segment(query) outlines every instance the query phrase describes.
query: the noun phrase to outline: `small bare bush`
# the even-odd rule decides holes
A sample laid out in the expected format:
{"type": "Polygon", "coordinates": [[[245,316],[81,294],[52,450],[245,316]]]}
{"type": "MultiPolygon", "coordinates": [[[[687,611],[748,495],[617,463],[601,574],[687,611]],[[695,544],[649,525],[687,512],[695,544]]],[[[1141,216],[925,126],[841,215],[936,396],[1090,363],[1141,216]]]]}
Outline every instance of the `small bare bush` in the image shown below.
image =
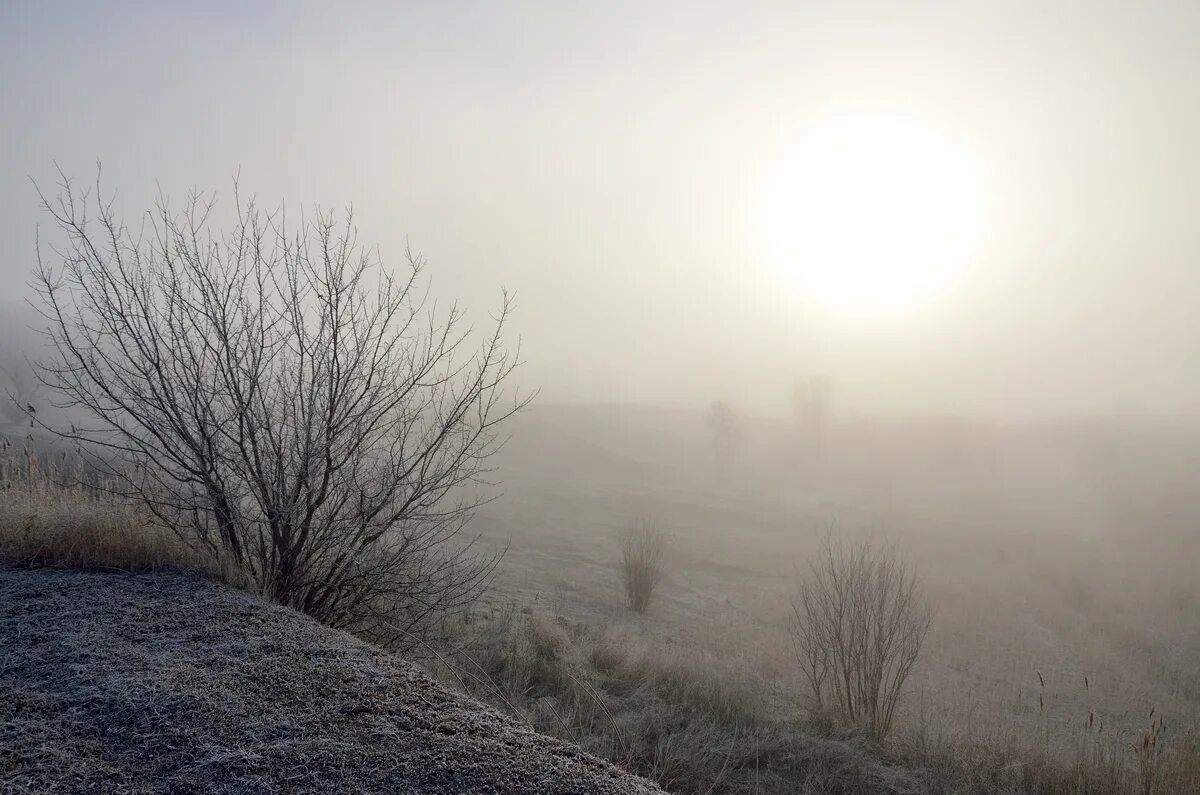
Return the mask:
{"type": "Polygon", "coordinates": [[[627,604],[632,609],[640,613],[648,608],[654,592],[662,576],[666,548],[665,535],[661,528],[651,520],[642,518],[626,531],[622,539],[622,575],[627,604]]]}
{"type": "Polygon", "coordinates": [[[808,682],[818,709],[832,709],[848,722],[864,729],[870,736],[882,740],[890,731],[905,681],[913,669],[931,621],[931,611],[924,596],[919,578],[892,548],[869,541],[848,542],[830,534],[811,564],[793,601],[791,630],[800,666],[808,682]]]}

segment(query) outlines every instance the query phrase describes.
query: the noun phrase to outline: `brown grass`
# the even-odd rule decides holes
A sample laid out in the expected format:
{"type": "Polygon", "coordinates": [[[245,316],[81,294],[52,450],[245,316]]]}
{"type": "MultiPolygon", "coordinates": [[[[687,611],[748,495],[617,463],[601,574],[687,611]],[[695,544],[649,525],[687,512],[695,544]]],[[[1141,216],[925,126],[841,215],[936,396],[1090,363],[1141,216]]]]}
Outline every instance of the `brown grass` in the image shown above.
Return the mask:
{"type": "Polygon", "coordinates": [[[1070,754],[1042,751],[1039,739],[1014,735],[969,741],[947,732],[902,727],[891,741],[882,744],[822,716],[807,717],[790,694],[759,672],[747,659],[709,653],[700,645],[653,641],[612,626],[598,628],[513,607],[467,624],[460,642],[440,659],[444,666],[472,673],[455,677],[461,686],[543,732],[565,738],[680,793],[974,793],[1002,795],[1168,795],[1200,793],[1200,737],[1195,730],[1176,733],[1156,721],[1138,738],[1083,730],[1070,754]]]}
{"type": "Polygon", "coordinates": [[[440,658],[454,680],[480,698],[520,718],[539,731],[573,741],[663,785],[674,793],[756,792],[919,793],[917,776],[871,751],[867,740],[839,733],[821,734],[794,720],[796,711],[763,679],[747,673],[741,660],[721,658],[694,648],[642,640],[616,628],[601,629],[515,608],[480,618],[465,628],[461,642],[440,658]]]}
{"type": "Polygon", "coordinates": [[[14,447],[10,442],[0,458],[0,564],[21,567],[123,572],[142,572],[188,570],[235,584],[242,584],[233,567],[184,542],[177,535],[155,523],[149,513],[135,504],[98,489],[79,484],[78,473],[62,458],[51,464],[36,456],[28,447],[14,447]]]}
{"type": "Polygon", "coordinates": [[[652,520],[644,517],[639,519],[626,531],[621,540],[622,564],[621,568],[627,604],[633,610],[640,613],[645,612],[662,577],[666,548],[665,532],[652,520]]]}
{"type": "MultiPolygon", "coordinates": [[[[972,792],[1039,795],[1200,795],[1200,724],[1194,720],[1174,727],[1153,708],[1145,718],[1145,729],[1133,733],[1106,723],[1091,710],[1071,728],[1053,720],[1032,735],[1013,725],[1004,730],[993,729],[969,738],[923,721],[893,746],[909,764],[926,766],[935,771],[934,780],[952,781],[972,792]]],[[[1050,700],[1044,700],[1046,713],[1052,709],[1050,700]]]]}

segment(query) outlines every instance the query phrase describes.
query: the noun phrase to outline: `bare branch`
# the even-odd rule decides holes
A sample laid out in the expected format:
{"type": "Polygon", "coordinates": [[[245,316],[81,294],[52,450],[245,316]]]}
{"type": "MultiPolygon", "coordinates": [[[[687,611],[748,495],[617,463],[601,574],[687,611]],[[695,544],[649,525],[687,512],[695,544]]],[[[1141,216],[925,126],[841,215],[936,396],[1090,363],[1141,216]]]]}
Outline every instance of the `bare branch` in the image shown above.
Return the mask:
{"type": "Polygon", "coordinates": [[[800,669],[809,683],[817,709],[834,708],[850,723],[864,728],[872,736],[881,739],[890,732],[904,685],[917,660],[933,616],[914,571],[892,548],[869,541],[848,542],[833,534],[831,529],[793,600],[790,628],[800,669]]]}
{"type": "Polygon", "coordinates": [[[64,175],[59,196],[41,202],[63,236],[48,264],[40,251],[35,284],[52,354],[40,364],[39,378],[66,407],[91,416],[89,428],[54,429],[90,450],[90,460],[121,493],[143,500],[160,520],[188,538],[226,552],[243,566],[261,592],[334,625],[374,632],[392,624],[405,627],[397,642],[408,643],[446,613],[464,609],[487,583],[499,558],[476,551],[476,538],[462,534],[475,508],[488,498],[490,461],[505,439],[499,430],[531,397],[505,395],[504,385],[520,362],[504,338],[513,304],[506,294],[493,328],[471,353],[475,335],[455,306],[442,313],[426,305],[427,291],[420,281],[425,262],[410,251],[399,274],[383,267],[374,251],[360,246],[352,217],[318,211],[292,228],[282,207],[267,213],[235,190],[236,222],[223,235],[210,227],[216,201],[193,193],[178,213],[161,198],[133,236],[96,187],[80,192],[64,175]]]}

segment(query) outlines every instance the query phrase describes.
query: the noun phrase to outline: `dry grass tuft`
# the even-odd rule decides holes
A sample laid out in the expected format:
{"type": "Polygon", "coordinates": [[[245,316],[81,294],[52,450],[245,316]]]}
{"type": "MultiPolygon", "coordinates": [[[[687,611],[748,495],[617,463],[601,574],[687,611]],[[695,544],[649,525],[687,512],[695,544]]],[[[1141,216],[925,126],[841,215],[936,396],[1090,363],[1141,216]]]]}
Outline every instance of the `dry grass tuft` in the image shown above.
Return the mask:
{"type": "Polygon", "coordinates": [[[534,615],[527,620],[527,628],[529,644],[533,654],[540,659],[550,661],[559,659],[566,654],[571,645],[571,637],[567,630],[561,622],[551,620],[542,616],[534,615]]]}
{"type": "Polygon", "coordinates": [[[627,635],[614,628],[606,628],[595,637],[587,652],[587,661],[601,674],[613,674],[628,660],[631,652],[631,642],[627,635]]]}
{"type": "Polygon", "coordinates": [[[7,493],[0,497],[0,558],[11,565],[34,568],[65,568],[85,570],[138,572],[159,571],[175,568],[201,568],[202,559],[173,536],[146,523],[132,511],[123,506],[83,501],[67,502],[17,497],[7,493]]]}
{"type": "Polygon", "coordinates": [[[1159,762],[1160,766],[1157,770],[1156,784],[1160,787],[1158,792],[1187,792],[1200,793],[1200,727],[1193,727],[1168,741],[1165,752],[1159,762]]]}
{"type": "Polygon", "coordinates": [[[190,546],[172,532],[155,523],[144,509],[103,491],[79,485],[80,477],[61,460],[57,465],[47,464],[26,447],[15,452],[10,442],[6,457],[0,459],[0,564],[28,568],[76,569],[89,571],[140,572],[187,570],[235,584],[243,584],[233,567],[196,548],[190,546]]]}
{"type": "Polygon", "coordinates": [[[644,517],[639,519],[626,531],[621,540],[623,583],[628,606],[636,612],[645,612],[662,577],[666,548],[665,532],[651,520],[644,517]]]}
{"type": "Polygon", "coordinates": [[[1144,730],[1132,733],[1108,727],[1090,711],[1075,729],[1063,728],[1033,736],[1012,727],[964,739],[959,733],[922,722],[916,731],[900,736],[892,747],[908,765],[928,768],[928,779],[941,787],[934,791],[996,793],[1031,795],[1200,795],[1200,725],[1173,727],[1156,709],[1151,709],[1144,730]]]}

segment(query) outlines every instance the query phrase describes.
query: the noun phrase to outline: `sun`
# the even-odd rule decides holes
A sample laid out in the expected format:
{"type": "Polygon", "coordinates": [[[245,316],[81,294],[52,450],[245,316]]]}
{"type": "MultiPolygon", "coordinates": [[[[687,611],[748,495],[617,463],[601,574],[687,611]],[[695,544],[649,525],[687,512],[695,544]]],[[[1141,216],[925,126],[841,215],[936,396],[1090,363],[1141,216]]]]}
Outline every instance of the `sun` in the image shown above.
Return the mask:
{"type": "Polygon", "coordinates": [[[805,300],[813,301],[838,314],[857,316],[892,315],[924,305],[952,283],[977,253],[985,214],[985,194],[980,165],[971,152],[952,136],[906,115],[876,112],[833,114],[783,137],[760,182],[757,237],[763,257],[783,274],[805,300]]]}

